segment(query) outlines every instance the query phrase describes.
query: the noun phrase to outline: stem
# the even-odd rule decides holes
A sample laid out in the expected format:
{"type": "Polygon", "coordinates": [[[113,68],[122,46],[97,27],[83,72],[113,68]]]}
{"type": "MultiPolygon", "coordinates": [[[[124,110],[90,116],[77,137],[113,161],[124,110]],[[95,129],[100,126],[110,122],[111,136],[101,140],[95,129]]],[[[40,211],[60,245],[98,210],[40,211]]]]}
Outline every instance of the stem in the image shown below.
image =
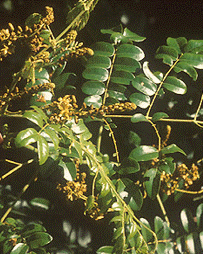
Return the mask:
{"type": "Polygon", "coordinates": [[[101,143],[102,135],[104,127],[102,123],[101,126],[100,126],[97,140],[97,151],[100,152],[101,147],[101,143]]]}
{"type": "Polygon", "coordinates": [[[19,165],[17,166],[5,174],[1,177],[0,176],[0,180],[3,180],[4,179],[16,171],[24,165],[32,163],[34,160],[34,159],[29,160],[25,163],[19,163],[6,159],[5,160],[5,161],[16,165],[19,165]]]}
{"type": "Polygon", "coordinates": [[[157,200],[159,204],[163,214],[166,222],[167,222],[168,227],[170,227],[170,222],[168,217],[164,206],[161,199],[159,194],[157,194],[157,200]]]}
{"type": "Polygon", "coordinates": [[[103,119],[105,123],[109,128],[111,134],[115,149],[117,161],[119,163],[120,160],[119,157],[118,147],[117,146],[115,137],[113,132],[108,122],[104,119],[103,119]]]}
{"type": "Polygon", "coordinates": [[[154,96],[147,112],[146,117],[147,118],[148,118],[153,105],[154,105],[155,100],[163,84],[167,77],[178,62],[180,58],[183,54],[180,55],[180,56],[173,64],[163,78],[163,79],[160,84],[154,96]]]}
{"type": "Polygon", "coordinates": [[[17,200],[15,201],[14,202],[8,209],[1,218],[0,222],[3,223],[9,214],[12,210],[17,201],[19,201],[21,197],[26,191],[29,187],[32,182],[33,182],[37,175],[38,171],[37,171],[29,181],[23,188],[17,197],[17,200]]]}

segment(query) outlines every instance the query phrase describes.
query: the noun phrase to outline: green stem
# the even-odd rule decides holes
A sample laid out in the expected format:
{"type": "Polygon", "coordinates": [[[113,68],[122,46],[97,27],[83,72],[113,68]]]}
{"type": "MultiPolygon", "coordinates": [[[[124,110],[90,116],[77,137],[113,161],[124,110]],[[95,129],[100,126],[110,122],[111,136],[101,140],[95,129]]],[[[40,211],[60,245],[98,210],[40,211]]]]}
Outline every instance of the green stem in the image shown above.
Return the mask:
{"type": "Polygon", "coordinates": [[[168,217],[164,206],[161,199],[159,194],[157,194],[157,200],[159,204],[163,214],[166,222],[167,222],[168,227],[170,227],[170,222],[168,217]]]}

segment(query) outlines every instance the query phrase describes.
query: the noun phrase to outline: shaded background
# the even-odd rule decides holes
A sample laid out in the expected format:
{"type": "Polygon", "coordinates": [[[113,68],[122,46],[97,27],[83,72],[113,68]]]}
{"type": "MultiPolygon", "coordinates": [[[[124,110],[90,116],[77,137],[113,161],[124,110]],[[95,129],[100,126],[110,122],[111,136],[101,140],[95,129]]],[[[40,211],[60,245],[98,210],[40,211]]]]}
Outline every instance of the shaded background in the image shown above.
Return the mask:
{"type": "MultiPolygon", "coordinates": [[[[91,16],[87,25],[80,33],[78,37],[78,41],[83,41],[85,46],[90,46],[93,42],[106,39],[106,37],[100,33],[100,29],[116,27],[121,23],[132,31],[147,38],[144,42],[138,45],[143,49],[146,55],[146,60],[150,62],[150,68],[155,71],[163,68],[162,62],[154,60],[154,55],[158,46],[165,44],[166,37],[185,37],[188,39],[203,39],[203,6],[202,1],[188,1],[180,0],[176,1],[164,0],[157,1],[149,0],[100,0],[91,16]]],[[[51,194],[51,198],[55,208],[54,213],[50,215],[40,213],[36,215],[45,221],[45,226],[52,235],[56,235],[54,244],[61,246],[67,239],[63,229],[63,222],[67,217],[78,231],[80,225],[83,229],[83,233],[87,229],[91,231],[92,238],[95,242],[92,248],[96,249],[101,245],[108,244],[111,233],[107,234],[108,221],[97,222],[93,222],[84,216],[79,204],[73,207],[69,204],[68,209],[66,203],[57,196],[55,192],[51,192],[53,185],[47,182],[37,184],[28,190],[27,197],[31,198],[36,195],[36,191],[45,187],[46,191],[42,195],[46,197],[51,194]],[[50,217],[47,221],[45,217],[50,217]]],[[[73,6],[74,0],[12,0],[0,1],[0,29],[7,27],[7,23],[10,22],[15,26],[20,25],[23,27],[25,19],[31,14],[35,12],[44,13],[44,7],[48,5],[54,7],[55,17],[55,21],[51,26],[56,36],[62,31],[65,26],[66,15],[70,6],[73,6]]],[[[203,153],[202,135],[202,131],[192,125],[178,124],[171,124],[173,132],[171,136],[170,143],[175,143],[181,147],[190,157],[186,158],[187,162],[191,164],[201,158],[203,153]]],[[[180,101],[170,111],[170,117],[175,118],[187,118],[186,113],[190,113],[195,112],[203,89],[202,74],[200,74],[199,81],[193,87],[191,79],[187,79],[190,86],[186,95],[182,97],[178,95],[172,95],[170,94],[165,97],[164,104],[160,101],[157,106],[161,111],[168,110],[168,103],[171,99],[180,101]],[[188,105],[188,101],[191,97],[194,102],[192,107],[188,105]]],[[[148,130],[148,126],[144,127],[138,124],[135,126],[128,122],[117,121],[118,130],[114,130],[117,135],[117,142],[122,155],[124,150],[127,154],[131,148],[128,144],[127,137],[129,130],[135,130],[143,139],[143,144],[151,144],[156,137],[148,130]]],[[[26,56],[26,52],[20,52],[14,56],[7,58],[4,62],[0,63],[0,86],[8,85],[11,80],[11,73],[20,69],[26,56]]],[[[191,207],[192,201],[192,197],[186,197],[177,204],[169,201],[166,205],[167,211],[172,218],[178,221],[178,216],[179,212],[182,208],[187,207],[194,210],[201,200],[197,202],[191,207]]],[[[159,207],[149,200],[143,208],[146,218],[153,217],[158,214],[161,215],[159,207]]],[[[181,157],[177,157],[177,161],[185,160],[181,157]]],[[[196,188],[201,187],[201,181],[196,188]]]]}

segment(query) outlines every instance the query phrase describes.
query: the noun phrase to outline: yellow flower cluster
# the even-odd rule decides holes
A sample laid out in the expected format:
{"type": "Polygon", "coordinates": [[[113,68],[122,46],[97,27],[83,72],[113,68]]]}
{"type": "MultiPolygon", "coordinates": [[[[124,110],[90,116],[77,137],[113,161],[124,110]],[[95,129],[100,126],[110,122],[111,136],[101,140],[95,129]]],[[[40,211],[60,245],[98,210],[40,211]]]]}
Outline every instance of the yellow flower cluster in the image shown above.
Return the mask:
{"type": "Polygon", "coordinates": [[[84,102],[82,106],[79,110],[76,99],[74,95],[67,95],[62,98],[61,97],[57,100],[59,101],[54,101],[50,106],[49,104],[51,111],[52,109],[53,113],[50,118],[50,121],[53,122],[63,123],[68,120],[71,120],[73,116],[76,120],[76,123],[79,117],[85,117],[89,116],[94,119],[94,117],[100,117],[113,113],[119,113],[128,112],[132,111],[136,109],[136,105],[133,103],[128,102],[120,103],[116,103],[112,105],[106,106],[103,105],[99,108],[94,108],[92,104],[89,108],[88,108],[84,102]]]}
{"type": "Polygon", "coordinates": [[[85,182],[86,177],[86,173],[82,172],[79,171],[79,164],[77,160],[76,159],[75,164],[77,169],[77,173],[76,178],[74,181],[68,181],[65,186],[62,186],[62,184],[58,184],[57,189],[65,194],[66,199],[72,201],[79,199],[87,190],[87,186],[85,182]]]}
{"type": "Polygon", "coordinates": [[[41,48],[47,46],[43,44],[43,40],[44,40],[40,35],[41,30],[47,25],[50,25],[54,20],[54,15],[53,8],[47,6],[46,9],[46,16],[39,21],[39,23],[35,24],[31,27],[25,26],[25,30],[23,31],[22,27],[18,26],[16,30],[16,32],[14,26],[10,23],[8,24],[9,28],[0,30],[0,61],[2,61],[3,57],[7,57],[9,55],[14,53],[15,51],[15,42],[19,39],[24,39],[23,43],[25,43],[30,47],[31,51],[36,52],[38,52],[41,48]]]}
{"type": "Polygon", "coordinates": [[[179,183],[182,179],[184,182],[184,186],[186,189],[193,184],[193,182],[199,179],[199,175],[198,168],[195,164],[192,164],[191,169],[187,169],[189,168],[184,164],[180,164],[182,165],[179,165],[174,173],[175,174],[167,174],[167,173],[163,171],[161,175],[161,187],[162,191],[166,193],[167,195],[171,195],[179,186],[179,183]]]}

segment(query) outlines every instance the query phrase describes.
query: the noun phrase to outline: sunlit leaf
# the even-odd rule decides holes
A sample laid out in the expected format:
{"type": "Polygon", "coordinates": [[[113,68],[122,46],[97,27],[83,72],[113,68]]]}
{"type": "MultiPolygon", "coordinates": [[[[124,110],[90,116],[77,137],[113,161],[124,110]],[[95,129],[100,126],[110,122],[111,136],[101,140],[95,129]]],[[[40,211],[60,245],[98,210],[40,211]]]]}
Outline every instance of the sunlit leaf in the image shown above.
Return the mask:
{"type": "Polygon", "coordinates": [[[127,100],[126,95],[125,97],[124,93],[116,91],[110,90],[108,90],[108,92],[109,96],[116,99],[120,101],[121,100],[122,101],[127,100]]]}
{"type": "Polygon", "coordinates": [[[31,249],[35,249],[40,247],[43,246],[47,245],[49,243],[53,240],[53,237],[47,233],[45,232],[37,232],[32,235],[26,238],[26,241],[28,245],[29,245],[31,249]]]}
{"type": "Polygon", "coordinates": [[[50,207],[50,201],[47,199],[39,197],[35,197],[37,198],[33,198],[30,202],[30,204],[34,207],[41,209],[43,209],[48,210],[50,207]]]}
{"type": "Polygon", "coordinates": [[[192,232],[195,228],[195,224],[192,213],[191,212],[189,209],[186,208],[182,210],[180,214],[181,221],[183,226],[184,230],[188,233],[192,232]]]}
{"type": "Polygon", "coordinates": [[[24,254],[28,253],[29,247],[27,244],[21,243],[17,243],[13,249],[11,250],[10,254],[24,254]]]}
{"type": "Polygon", "coordinates": [[[60,159],[59,166],[61,166],[63,168],[64,176],[64,178],[68,181],[73,181],[75,179],[76,175],[76,171],[75,164],[72,162],[65,162],[61,160],[60,159]]]}
{"type": "Polygon", "coordinates": [[[144,238],[147,243],[153,240],[153,233],[152,235],[151,231],[147,230],[149,229],[151,230],[150,224],[149,223],[146,219],[142,218],[140,218],[140,220],[142,224],[140,225],[141,227],[141,231],[144,238]],[[143,224],[145,225],[142,225],[143,224]]]}
{"type": "Polygon", "coordinates": [[[42,109],[36,106],[31,106],[39,115],[40,113],[40,115],[47,124],[48,117],[47,116],[42,109]]]}
{"type": "Polygon", "coordinates": [[[154,159],[158,157],[158,151],[155,147],[143,145],[141,146],[140,146],[132,150],[129,156],[131,158],[137,161],[148,161],[154,159]]]}
{"type": "Polygon", "coordinates": [[[137,42],[141,42],[145,40],[147,38],[145,37],[140,36],[135,33],[131,31],[127,28],[125,28],[123,34],[124,36],[133,41],[137,42]]]}
{"type": "Polygon", "coordinates": [[[132,82],[133,87],[134,87],[139,91],[146,95],[151,96],[155,93],[157,89],[157,85],[152,82],[152,81],[147,78],[143,77],[135,77],[135,78],[132,82]]]}
{"type": "Polygon", "coordinates": [[[45,138],[39,135],[37,142],[38,157],[39,161],[39,165],[41,165],[45,163],[49,155],[49,147],[47,141],[44,139],[45,138]]]}
{"type": "Polygon", "coordinates": [[[180,148],[175,144],[172,144],[168,146],[163,148],[162,150],[161,148],[161,153],[163,154],[167,154],[172,153],[179,152],[185,155],[186,157],[186,153],[180,148]]]}
{"type": "Polygon", "coordinates": [[[97,55],[100,56],[105,56],[109,57],[113,55],[114,53],[114,48],[112,44],[107,42],[96,42],[95,44],[91,45],[91,49],[94,51],[94,55],[97,56],[97,55]]]}
{"type": "Polygon", "coordinates": [[[181,61],[183,61],[194,67],[198,69],[203,69],[203,56],[202,54],[188,53],[184,53],[182,57],[181,56],[181,61]]]}
{"type": "Polygon", "coordinates": [[[100,108],[102,104],[102,97],[98,95],[91,95],[93,96],[89,96],[84,99],[84,103],[85,102],[87,106],[91,106],[92,105],[96,108],[100,108]]]}
{"type": "Polygon", "coordinates": [[[148,170],[147,171],[144,175],[145,179],[146,177],[145,186],[148,196],[152,199],[155,199],[158,193],[159,193],[160,183],[160,175],[156,168],[152,168],[148,170]]]}
{"type": "Polygon", "coordinates": [[[57,150],[58,148],[59,142],[59,138],[55,131],[51,129],[46,128],[43,132],[45,132],[47,134],[54,145],[54,149],[57,150]]]}
{"type": "Polygon", "coordinates": [[[193,53],[198,54],[198,53],[203,51],[203,40],[189,40],[187,44],[184,49],[186,51],[184,52],[189,52],[193,53]]]}
{"type": "Polygon", "coordinates": [[[141,61],[145,56],[144,52],[143,51],[143,50],[138,47],[131,44],[123,44],[119,46],[116,53],[118,57],[127,57],[132,58],[138,61],[141,61]]]}
{"type": "Polygon", "coordinates": [[[36,69],[35,70],[35,78],[38,79],[46,79],[48,82],[49,78],[49,74],[48,71],[44,68],[40,70],[36,69]]]}
{"type": "Polygon", "coordinates": [[[143,64],[143,71],[147,78],[149,78],[153,83],[158,84],[162,81],[156,76],[152,73],[148,66],[148,62],[146,60],[143,64]]]}
{"type": "Polygon", "coordinates": [[[131,103],[132,101],[133,103],[141,108],[145,108],[144,109],[148,107],[150,104],[150,97],[146,95],[138,93],[133,93],[132,95],[131,93],[129,100],[130,98],[131,103]]]}
{"type": "Polygon", "coordinates": [[[113,246],[103,246],[99,248],[96,252],[98,254],[112,254],[113,252],[113,246]]]}
{"type": "Polygon", "coordinates": [[[105,56],[100,56],[96,55],[92,57],[88,59],[88,60],[86,64],[86,68],[99,67],[108,69],[109,67],[110,69],[111,63],[110,58],[105,56]]]}
{"type": "Polygon", "coordinates": [[[36,130],[32,128],[28,128],[24,130],[20,132],[19,132],[15,139],[15,143],[16,147],[19,147],[17,148],[24,146],[34,143],[38,140],[38,134],[36,130]]]}
{"type": "Polygon", "coordinates": [[[108,78],[109,73],[108,72],[105,68],[100,68],[93,67],[89,68],[86,68],[83,72],[82,74],[85,79],[96,80],[100,81],[102,82],[107,80],[108,78]]]}
{"type": "Polygon", "coordinates": [[[187,90],[187,87],[185,83],[181,80],[176,78],[177,77],[172,76],[168,76],[164,82],[163,85],[163,87],[170,91],[175,93],[178,94],[185,94],[187,90]]]}
{"type": "Polygon", "coordinates": [[[174,70],[174,71],[178,73],[182,71],[186,73],[192,78],[193,78],[194,81],[196,81],[198,76],[197,72],[191,65],[184,61],[183,63],[181,60],[175,65],[174,70]]]}
{"type": "Polygon", "coordinates": [[[39,113],[32,111],[34,110],[28,110],[30,111],[26,111],[23,115],[23,117],[24,117],[29,120],[36,124],[37,125],[42,128],[43,126],[43,119],[42,115],[39,114],[39,113]]]}
{"type": "Polygon", "coordinates": [[[146,117],[142,114],[141,113],[138,113],[134,114],[131,118],[131,122],[134,123],[143,122],[143,121],[147,122],[148,121],[146,117]]]}
{"type": "Polygon", "coordinates": [[[197,208],[196,213],[197,221],[197,225],[199,229],[203,229],[203,204],[200,204],[197,208]]]}

